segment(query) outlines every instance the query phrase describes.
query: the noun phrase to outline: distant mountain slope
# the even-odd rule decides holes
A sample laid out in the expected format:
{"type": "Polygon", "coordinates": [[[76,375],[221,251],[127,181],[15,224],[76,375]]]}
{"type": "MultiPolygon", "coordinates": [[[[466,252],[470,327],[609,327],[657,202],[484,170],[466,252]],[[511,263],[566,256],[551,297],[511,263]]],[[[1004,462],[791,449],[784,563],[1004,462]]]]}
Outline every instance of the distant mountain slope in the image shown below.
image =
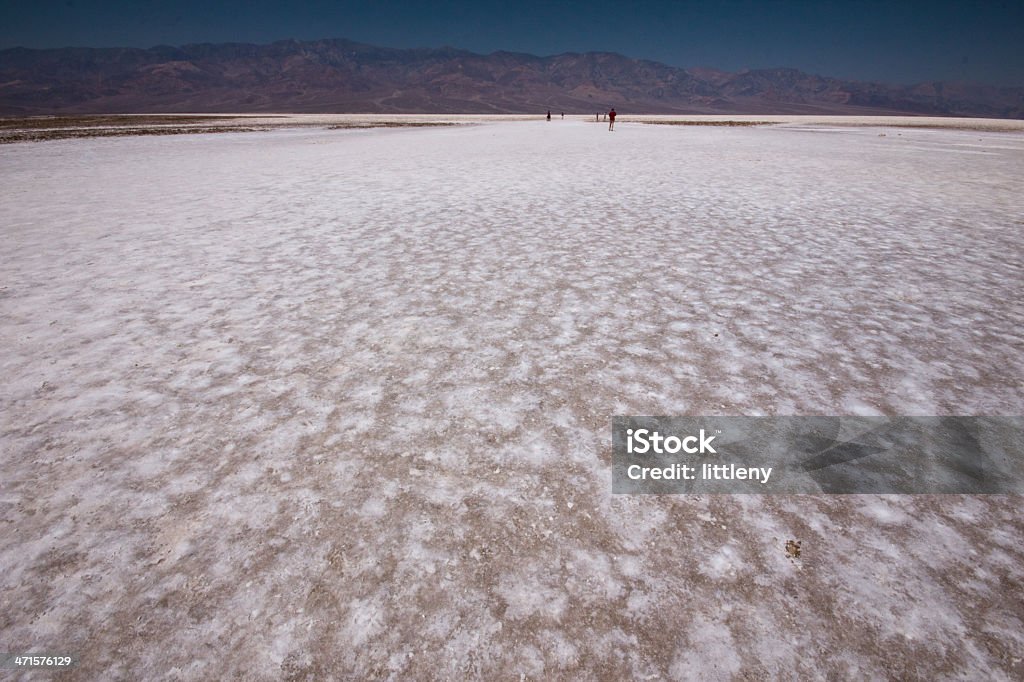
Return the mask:
{"type": "Polygon", "coordinates": [[[710,69],[687,70],[611,53],[563,54],[549,57],[503,52],[481,55],[451,48],[402,50],[369,46],[345,40],[283,41],[267,45],[235,44],[201,44],[178,47],[34,50],[22,48],[0,50],[0,115],[65,113],[204,112],[526,113],[551,110],[578,113],[600,112],[614,106],[627,113],[880,114],[899,113],[1024,118],[1024,89],[931,82],[909,87],[839,80],[784,68],[727,73],[710,69]]]}

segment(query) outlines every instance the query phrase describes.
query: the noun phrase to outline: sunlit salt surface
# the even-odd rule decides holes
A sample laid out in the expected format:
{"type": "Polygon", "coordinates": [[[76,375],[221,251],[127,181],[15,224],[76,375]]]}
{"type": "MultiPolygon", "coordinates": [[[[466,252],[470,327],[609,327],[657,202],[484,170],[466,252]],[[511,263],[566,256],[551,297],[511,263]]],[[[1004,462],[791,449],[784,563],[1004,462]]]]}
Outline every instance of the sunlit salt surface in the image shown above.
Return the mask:
{"type": "Polygon", "coordinates": [[[1021,414],[1024,403],[1024,134],[974,131],[784,126],[720,128],[600,124],[558,119],[411,130],[305,130],[27,143],[0,147],[0,636],[3,646],[79,653],[78,673],[90,678],[281,679],[288,677],[726,679],[735,674],[784,678],[1020,679],[1023,647],[1024,524],[1018,499],[999,497],[611,497],[610,420],[615,414],[1021,414]],[[784,551],[788,538],[803,542],[799,560],[784,551]]]}

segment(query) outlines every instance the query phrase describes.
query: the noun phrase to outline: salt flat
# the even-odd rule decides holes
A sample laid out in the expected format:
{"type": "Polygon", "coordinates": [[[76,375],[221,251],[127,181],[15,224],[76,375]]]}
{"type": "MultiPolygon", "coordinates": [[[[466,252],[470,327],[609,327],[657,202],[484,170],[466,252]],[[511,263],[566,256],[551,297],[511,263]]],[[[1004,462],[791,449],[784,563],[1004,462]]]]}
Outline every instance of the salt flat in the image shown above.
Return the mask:
{"type": "Polygon", "coordinates": [[[284,130],[236,135],[87,139],[5,145],[0,155],[0,648],[77,652],[79,679],[485,678],[726,679],[739,675],[780,678],[1020,679],[1024,674],[1024,521],[1017,496],[611,496],[610,419],[616,414],[1021,414],[1024,406],[1024,134],[947,130],[782,127],[700,128],[555,120],[409,130],[284,130]],[[799,560],[783,550],[789,538],[803,542],[799,560]]]}

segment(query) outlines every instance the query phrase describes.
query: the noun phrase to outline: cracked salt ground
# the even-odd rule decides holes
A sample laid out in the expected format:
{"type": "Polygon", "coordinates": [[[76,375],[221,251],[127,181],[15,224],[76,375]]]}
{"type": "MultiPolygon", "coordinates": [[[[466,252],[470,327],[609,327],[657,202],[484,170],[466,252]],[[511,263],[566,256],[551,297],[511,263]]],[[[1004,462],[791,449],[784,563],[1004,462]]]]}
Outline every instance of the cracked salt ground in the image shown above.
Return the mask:
{"type": "Polygon", "coordinates": [[[1024,306],[1021,302],[1024,136],[908,130],[879,139],[876,131],[618,126],[615,136],[581,122],[519,123],[412,131],[279,131],[265,134],[57,141],[0,148],[0,219],[5,243],[0,255],[0,645],[78,652],[80,679],[356,678],[779,678],[1020,679],[1024,674],[1024,524],[1015,498],[955,496],[611,497],[610,417],[617,414],[1020,414],[1024,403],[1024,306]],[[804,543],[799,561],[780,550],[788,537],[804,543]]]}

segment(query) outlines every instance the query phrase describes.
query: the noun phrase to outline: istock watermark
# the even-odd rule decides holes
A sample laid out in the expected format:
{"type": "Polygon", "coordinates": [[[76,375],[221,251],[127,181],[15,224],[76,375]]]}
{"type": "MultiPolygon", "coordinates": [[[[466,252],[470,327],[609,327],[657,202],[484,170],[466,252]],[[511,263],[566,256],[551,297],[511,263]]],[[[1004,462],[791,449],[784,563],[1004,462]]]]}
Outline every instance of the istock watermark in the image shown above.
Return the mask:
{"type": "Polygon", "coordinates": [[[613,492],[620,494],[745,493],[923,494],[928,493],[978,494],[1019,494],[1024,492],[1024,418],[963,416],[941,417],[705,417],[623,416],[612,419],[613,492]]]}

